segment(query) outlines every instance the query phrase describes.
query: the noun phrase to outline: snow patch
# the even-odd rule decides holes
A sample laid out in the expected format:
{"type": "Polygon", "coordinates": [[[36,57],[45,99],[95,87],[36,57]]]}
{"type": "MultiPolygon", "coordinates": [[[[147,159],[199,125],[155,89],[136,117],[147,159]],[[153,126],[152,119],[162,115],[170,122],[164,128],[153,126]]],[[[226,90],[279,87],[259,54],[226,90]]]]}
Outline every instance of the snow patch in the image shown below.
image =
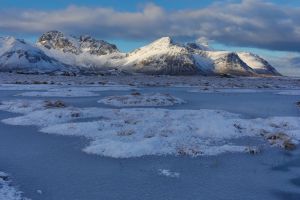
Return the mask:
{"type": "Polygon", "coordinates": [[[24,100],[20,99],[18,100],[4,101],[0,103],[0,110],[2,110],[14,113],[19,113],[24,114],[40,110],[44,108],[45,108],[45,101],[39,100],[24,100]]]}
{"type": "Polygon", "coordinates": [[[173,96],[169,94],[163,94],[159,93],[151,94],[142,94],[135,92],[137,93],[133,93],[130,95],[116,96],[112,96],[106,97],[98,101],[98,103],[101,103],[118,107],[131,106],[171,106],[177,104],[181,104],[185,103],[185,101],[179,98],[173,96]]]}
{"type": "Polygon", "coordinates": [[[37,91],[25,92],[18,95],[19,96],[41,97],[87,97],[97,96],[101,95],[95,92],[108,91],[125,91],[133,89],[133,87],[125,86],[90,86],[88,87],[71,87],[51,88],[46,91],[37,91]]]}
{"type": "Polygon", "coordinates": [[[158,170],[159,174],[160,175],[172,178],[178,178],[180,175],[181,174],[177,172],[173,172],[168,169],[160,169],[158,170]]]}
{"type": "Polygon", "coordinates": [[[3,119],[2,122],[7,124],[14,125],[28,125],[47,126],[66,122],[71,121],[77,119],[98,117],[101,116],[101,110],[96,108],[80,108],[60,106],[56,107],[55,104],[56,101],[51,102],[52,101],[32,100],[14,100],[10,101],[3,102],[0,106],[0,110],[10,111],[9,112],[25,114],[26,115],[5,119],[3,119]],[[54,106],[48,106],[50,104],[54,106]]]}
{"type": "Polygon", "coordinates": [[[8,175],[6,173],[2,172],[0,172],[0,200],[29,200],[29,199],[22,196],[23,193],[22,192],[17,190],[17,188],[13,187],[10,180],[8,180],[8,175]]]}
{"type": "Polygon", "coordinates": [[[287,135],[299,141],[300,134],[298,133],[300,129],[299,118],[285,118],[285,117],[265,119],[256,119],[250,120],[242,119],[237,115],[223,111],[205,110],[176,110],[154,109],[123,109],[117,110],[103,109],[101,119],[90,122],[72,123],[60,124],[46,127],[41,130],[42,132],[66,135],[84,136],[91,139],[91,143],[84,150],[85,152],[109,157],[120,158],[138,157],[148,155],[173,155],[188,156],[215,155],[227,152],[248,152],[249,147],[237,145],[230,141],[234,138],[240,138],[246,136],[260,136],[262,130],[267,130],[269,134],[280,131],[284,131],[287,135]],[[272,124],[281,124],[283,123],[289,124],[278,128],[274,128],[272,124]]]}

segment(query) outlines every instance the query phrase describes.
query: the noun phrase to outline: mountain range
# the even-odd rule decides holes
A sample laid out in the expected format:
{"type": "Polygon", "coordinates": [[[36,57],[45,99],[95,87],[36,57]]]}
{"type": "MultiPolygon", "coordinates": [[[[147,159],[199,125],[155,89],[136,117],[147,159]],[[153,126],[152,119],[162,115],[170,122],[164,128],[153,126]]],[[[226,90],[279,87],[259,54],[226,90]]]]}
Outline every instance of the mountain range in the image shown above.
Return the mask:
{"type": "Polygon", "coordinates": [[[120,52],[116,45],[107,42],[103,40],[98,40],[88,36],[70,36],[58,31],[49,31],[42,35],[35,44],[28,43],[23,40],[12,37],[0,37],[0,71],[32,73],[79,74],[79,73],[92,74],[133,74],[140,73],[152,75],[220,75],[251,76],[279,76],[280,74],[265,60],[259,56],[251,53],[243,52],[218,51],[210,48],[205,44],[193,43],[180,44],[175,42],[169,37],[163,37],[145,46],[128,53],[124,53],[120,52]]]}

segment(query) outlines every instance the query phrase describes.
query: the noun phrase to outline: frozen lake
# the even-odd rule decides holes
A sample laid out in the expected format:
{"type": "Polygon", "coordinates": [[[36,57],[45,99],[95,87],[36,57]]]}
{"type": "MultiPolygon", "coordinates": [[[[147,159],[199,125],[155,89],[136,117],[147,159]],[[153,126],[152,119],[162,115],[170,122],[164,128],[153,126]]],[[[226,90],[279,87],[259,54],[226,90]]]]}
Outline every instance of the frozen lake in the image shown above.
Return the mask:
{"type": "MultiPolygon", "coordinates": [[[[51,135],[38,132],[38,128],[33,126],[13,126],[0,123],[0,170],[10,173],[14,182],[27,198],[46,200],[94,200],[98,199],[129,200],[161,200],[230,199],[262,199],[266,200],[281,199],[300,199],[300,149],[290,152],[275,148],[269,148],[257,155],[253,155],[237,153],[229,153],[216,156],[202,156],[194,158],[188,157],[164,156],[148,156],[137,158],[118,159],[86,154],[81,149],[89,142],[84,138],[51,135]],[[160,169],[166,169],[181,174],[177,177],[169,177],[159,174],[160,169]],[[42,194],[38,194],[37,190],[41,190],[42,194]]],[[[294,95],[279,95],[271,91],[252,93],[234,93],[214,93],[188,92],[189,88],[140,88],[140,92],[153,92],[168,93],[187,101],[187,104],[175,105],[167,109],[216,109],[241,114],[246,118],[251,118],[277,116],[300,116],[300,111],[294,104],[300,100],[300,96],[294,95]]],[[[133,91],[109,91],[97,92],[101,96],[89,97],[63,98],[51,97],[25,97],[13,96],[23,91],[0,91],[0,97],[1,101],[16,99],[59,99],[77,107],[111,107],[97,102],[100,98],[113,95],[129,94],[133,91]]],[[[16,115],[0,110],[0,120],[16,115]]],[[[260,142],[249,138],[249,141],[240,141],[245,143],[260,142]]]]}

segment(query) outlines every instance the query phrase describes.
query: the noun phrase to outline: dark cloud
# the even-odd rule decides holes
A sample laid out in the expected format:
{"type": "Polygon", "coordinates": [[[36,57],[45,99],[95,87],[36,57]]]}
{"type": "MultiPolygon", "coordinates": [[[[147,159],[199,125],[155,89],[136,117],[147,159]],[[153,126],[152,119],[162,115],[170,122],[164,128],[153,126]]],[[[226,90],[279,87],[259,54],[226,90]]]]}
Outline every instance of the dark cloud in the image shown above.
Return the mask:
{"type": "Polygon", "coordinates": [[[273,50],[300,51],[300,8],[274,4],[258,0],[244,0],[239,3],[229,2],[217,3],[203,9],[191,10],[166,11],[162,8],[152,4],[147,5],[142,11],[132,12],[117,11],[109,8],[93,8],[72,6],[62,10],[49,11],[31,10],[5,11],[0,9],[0,32],[12,33],[37,34],[50,30],[55,29],[75,34],[90,34],[105,39],[152,39],[163,36],[168,35],[179,38],[184,38],[195,39],[199,37],[203,37],[230,45],[259,47],[273,50]]]}
{"type": "Polygon", "coordinates": [[[292,63],[295,67],[299,68],[300,71],[300,54],[298,57],[294,57],[290,59],[291,65],[292,63]]]}
{"type": "Polygon", "coordinates": [[[286,55],[278,56],[266,56],[265,58],[280,72],[284,75],[291,76],[296,76],[300,77],[300,54],[298,53],[287,53],[286,55]]]}

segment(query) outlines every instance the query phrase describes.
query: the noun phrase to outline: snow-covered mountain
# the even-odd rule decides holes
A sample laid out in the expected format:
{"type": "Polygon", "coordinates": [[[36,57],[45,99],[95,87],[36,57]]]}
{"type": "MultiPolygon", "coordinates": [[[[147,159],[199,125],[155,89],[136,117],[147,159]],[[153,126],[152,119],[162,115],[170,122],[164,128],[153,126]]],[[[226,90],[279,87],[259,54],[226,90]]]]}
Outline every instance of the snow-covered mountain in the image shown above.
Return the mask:
{"type": "Polygon", "coordinates": [[[210,48],[207,44],[197,43],[190,43],[182,44],[176,43],[169,37],[163,37],[153,42],[130,53],[121,53],[116,46],[105,41],[95,39],[89,36],[70,36],[58,31],[50,31],[43,34],[38,40],[36,45],[32,45],[20,40],[10,37],[0,39],[0,70],[4,71],[17,70],[21,69],[31,71],[41,72],[62,71],[73,71],[79,67],[80,72],[118,74],[125,72],[130,73],[161,74],[168,75],[216,75],[225,74],[241,76],[275,76],[280,75],[268,62],[257,55],[244,52],[238,52],[218,51],[210,48]]]}
{"type": "Polygon", "coordinates": [[[50,31],[45,33],[38,39],[37,44],[41,45],[48,49],[54,49],[63,51],[65,53],[73,53],[78,55],[86,52],[92,55],[105,55],[114,53],[118,53],[119,51],[115,45],[102,40],[97,40],[89,36],[79,36],[81,37],[70,36],[66,35],[61,32],[57,31],[50,31]]]}
{"type": "Polygon", "coordinates": [[[77,69],[60,62],[53,58],[48,56],[41,50],[35,46],[25,42],[24,40],[17,39],[13,37],[0,37],[0,71],[14,71],[28,73],[57,73],[76,72],[77,69]]]}
{"type": "Polygon", "coordinates": [[[170,37],[163,37],[146,46],[136,50],[128,54],[124,59],[123,67],[132,71],[144,73],[149,74],[159,74],[182,75],[191,75],[196,74],[200,72],[195,63],[192,55],[185,47],[175,44],[170,37]]]}
{"type": "Polygon", "coordinates": [[[254,54],[246,53],[239,53],[224,51],[217,51],[212,49],[205,45],[195,43],[179,44],[175,43],[170,37],[163,37],[146,46],[136,50],[126,56],[124,66],[132,70],[133,71],[151,74],[167,74],[178,75],[193,74],[212,75],[227,74],[241,76],[277,75],[279,74],[268,62],[254,54]]]}
{"type": "Polygon", "coordinates": [[[120,63],[125,54],[120,52],[116,46],[105,41],[95,39],[89,36],[81,36],[77,37],[68,35],[58,31],[50,31],[45,33],[39,38],[37,42],[37,46],[42,50],[49,56],[69,65],[79,67],[83,72],[92,73],[120,73],[120,68],[119,70],[120,63]]]}
{"type": "Polygon", "coordinates": [[[207,69],[213,74],[228,74],[232,75],[249,76],[253,76],[256,74],[253,69],[244,62],[237,54],[238,53],[223,51],[206,51],[198,52],[200,51],[196,52],[195,51],[194,57],[196,58],[200,68],[204,67],[201,61],[202,60],[204,59],[210,63],[210,66],[205,65],[206,71],[207,69]]]}

